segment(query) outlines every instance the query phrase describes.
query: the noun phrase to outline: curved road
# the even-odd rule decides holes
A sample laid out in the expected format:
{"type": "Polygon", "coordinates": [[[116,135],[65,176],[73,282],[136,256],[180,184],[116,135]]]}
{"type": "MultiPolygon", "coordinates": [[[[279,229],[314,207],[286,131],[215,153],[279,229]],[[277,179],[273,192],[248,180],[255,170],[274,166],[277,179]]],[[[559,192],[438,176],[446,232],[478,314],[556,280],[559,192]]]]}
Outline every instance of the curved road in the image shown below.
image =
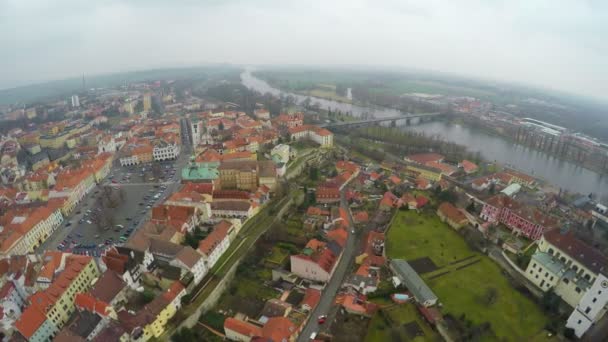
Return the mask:
{"type": "MultiPolygon", "coordinates": [[[[319,325],[316,318],[321,315],[327,315],[334,304],[336,294],[340,288],[351,264],[355,256],[357,247],[356,234],[351,234],[354,227],[352,215],[345,197],[345,186],[341,191],[341,200],[340,205],[348,214],[349,225],[347,242],[338,264],[330,280],[326,285],[321,295],[319,303],[311,313],[308,321],[296,341],[303,342],[310,341],[310,337],[313,332],[319,332],[319,325]]],[[[331,323],[329,318],[326,324],[331,323]]]]}

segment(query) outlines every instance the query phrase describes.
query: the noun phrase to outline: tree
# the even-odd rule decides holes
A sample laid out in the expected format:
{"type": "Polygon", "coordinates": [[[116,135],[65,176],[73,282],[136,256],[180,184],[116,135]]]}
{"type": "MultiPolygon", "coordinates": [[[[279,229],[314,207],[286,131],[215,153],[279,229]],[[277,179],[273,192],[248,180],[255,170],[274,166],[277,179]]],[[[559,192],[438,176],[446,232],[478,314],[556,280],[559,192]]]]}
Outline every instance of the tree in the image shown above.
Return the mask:
{"type": "Polygon", "coordinates": [[[437,199],[441,202],[448,202],[452,203],[456,201],[457,197],[455,193],[451,190],[443,190],[445,191],[441,191],[437,197],[437,199]]]}
{"type": "Polygon", "coordinates": [[[154,292],[148,289],[144,289],[144,290],[142,293],[142,300],[143,300],[145,304],[150,303],[155,297],[155,296],[154,292]]]}
{"type": "Polygon", "coordinates": [[[541,301],[541,305],[545,311],[552,313],[557,313],[559,308],[560,302],[560,297],[554,292],[553,288],[550,288],[549,290],[544,293],[542,298],[541,301]]]}
{"type": "Polygon", "coordinates": [[[491,183],[488,189],[488,190],[490,194],[494,194],[495,192],[495,184],[493,183],[491,183]]]}
{"type": "Polygon", "coordinates": [[[469,204],[466,208],[467,212],[472,213],[474,213],[476,209],[474,200],[471,200],[469,204]]]}
{"type": "Polygon", "coordinates": [[[566,328],[564,331],[564,337],[565,337],[569,339],[574,339],[575,337],[575,330],[572,328],[566,328]]]}
{"type": "Polygon", "coordinates": [[[314,181],[316,181],[318,178],[319,171],[318,170],[315,166],[311,166],[309,170],[310,179],[314,181]]]}

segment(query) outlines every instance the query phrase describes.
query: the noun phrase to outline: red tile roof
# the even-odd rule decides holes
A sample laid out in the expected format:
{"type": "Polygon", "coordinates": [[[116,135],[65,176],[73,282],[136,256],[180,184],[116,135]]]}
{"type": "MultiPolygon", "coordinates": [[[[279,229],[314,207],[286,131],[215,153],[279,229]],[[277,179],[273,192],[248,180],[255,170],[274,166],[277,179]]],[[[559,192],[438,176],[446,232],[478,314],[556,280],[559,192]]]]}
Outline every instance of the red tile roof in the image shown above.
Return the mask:
{"type": "Polygon", "coordinates": [[[440,212],[446,217],[452,221],[457,223],[462,221],[467,220],[466,216],[457,208],[455,206],[448,202],[442,202],[438,208],[439,213],[440,212]]]}
{"type": "Polygon", "coordinates": [[[210,255],[213,251],[219,244],[219,243],[225,239],[227,235],[229,230],[232,226],[232,223],[226,220],[222,220],[222,221],[215,225],[213,230],[206,238],[199,242],[199,250],[206,255],[210,255]]]}
{"type": "Polygon", "coordinates": [[[242,335],[250,337],[262,336],[262,328],[250,323],[230,317],[224,321],[224,329],[234,331],[242,335]]]}
{"type": "Polygon", "coordinates": [[[28,307],[22,314],[19,319],[15,323],[15,327],[26,339],[30,339],[36,332],[39,328],[47,319],[45,314],[36,307],[28,307]]]}
{"type": "Polygon", "coordinates": [[[572,231],[562,233],[559,228],[548,230],[544,235],[545,240],[585,266],[586,267],[593,272],[608,275],[607,271],[608,263],[608,258],[598,250],[588,245],[575,237],[572,231]]]}
{"type": "Polygon", "coordinates": [[[297,326],[293,323],[286,317],[271,317],[264,325],[262,329],[263,338],[264,337],[272,341],[277,342],[289,341],[291,336],[295,334],[297,330],[297,326]]]}
{"type": "Polygon", "coordinates": [[[300,305],[307,305],[313,310],[319,302],[320,301],[321,293],[319,290],[312,288],[308,288],[305,290],[305,294],[300,305]]]}
{"type": "Polygon", "coordinates": [[[443,160],[444,156],[440,154],[434,153],[419,153],[421,154],[416,154],[408,155],[406,158],[414,162],[421,164],[425,164],[429,162],[439,162],[443,160]]]}

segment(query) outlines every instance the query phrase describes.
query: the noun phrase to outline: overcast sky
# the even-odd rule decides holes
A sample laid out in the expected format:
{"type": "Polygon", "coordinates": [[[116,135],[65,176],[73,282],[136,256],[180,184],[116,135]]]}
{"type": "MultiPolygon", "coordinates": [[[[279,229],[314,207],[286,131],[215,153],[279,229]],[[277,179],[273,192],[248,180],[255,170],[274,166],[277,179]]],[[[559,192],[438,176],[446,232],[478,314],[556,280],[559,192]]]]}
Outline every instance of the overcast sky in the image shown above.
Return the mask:
{"type": "Polygon", "coordinates": [[[359,65],[402,67],[450,72],[470,76],[530,84],[608,99],[608,1],[562,0],[345,0],[310,0],[302,1],[280,0],[46,0],[0,0],[0,89],[41,81],[92,74],[175,66],[189,66],[207,63],[265,64],[359,65]]]}

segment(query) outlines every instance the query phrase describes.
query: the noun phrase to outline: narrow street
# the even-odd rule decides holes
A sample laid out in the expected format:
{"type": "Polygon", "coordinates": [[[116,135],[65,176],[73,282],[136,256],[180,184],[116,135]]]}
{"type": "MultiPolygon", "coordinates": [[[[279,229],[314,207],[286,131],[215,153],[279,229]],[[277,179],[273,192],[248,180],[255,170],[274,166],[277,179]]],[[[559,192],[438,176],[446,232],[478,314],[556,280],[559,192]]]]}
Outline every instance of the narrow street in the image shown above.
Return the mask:
{"type": "Polygon", "coordinates": [[[326,285],[322,293],[319,303],[311,313],[308,322],[300,334],[297,340],[301,342],[309,341],[310,337],[313,332],[319,332],[320,326],[316,318],[321,315],[327,315],[334,304],[335,297],[343,282],[349,268],[355,256],[358,244],[356,234],[353,234],[352,231],[354,226],[351,212],[345,197],[345,186],[341,193],[341,207],[347,211],[349,220],[348,237],[345,248],[330,280],[326,285]]]}

